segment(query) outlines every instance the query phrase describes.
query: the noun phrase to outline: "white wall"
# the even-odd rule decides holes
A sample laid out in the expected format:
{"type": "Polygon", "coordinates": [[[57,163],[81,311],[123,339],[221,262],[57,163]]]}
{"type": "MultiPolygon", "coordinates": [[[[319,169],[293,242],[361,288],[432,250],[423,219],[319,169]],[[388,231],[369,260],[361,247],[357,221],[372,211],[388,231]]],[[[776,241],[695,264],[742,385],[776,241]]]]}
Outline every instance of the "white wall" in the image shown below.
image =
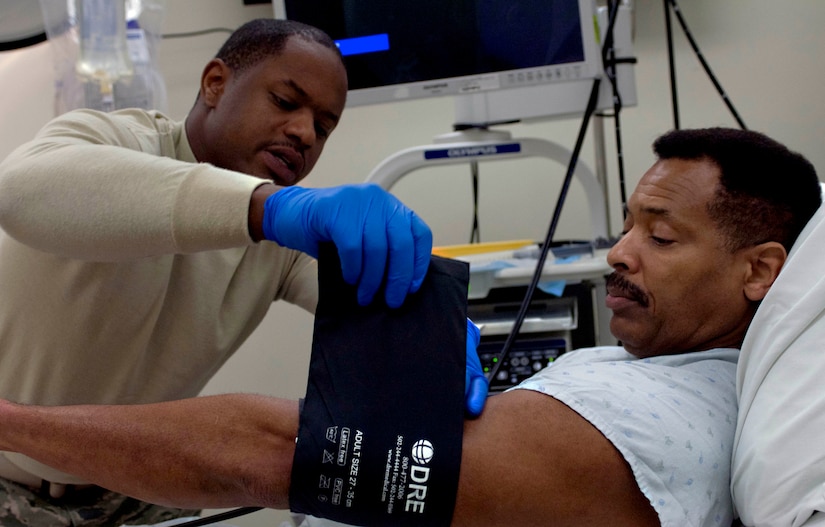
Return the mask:
{"type": "MultiPolygon", "coordinates": [[[[807,156],[825,175],[825,106],[819,98],[825,74],[825,31],[825,3],[820,0],[684,0],[679,4],[703,53],[748,127],[768,134],[807,156]]],[[[429,142],[435,135],[451,131],[453,107],[449,98],[348,109],[307,185],[324,186],[362,181],[379,162],[399,150],[429,142]]],[[[275,305],[260,329],[208,385],[206,392],[249,391],[296,398],[303,394],[312,330],[312,317],[288,306],[275,305]]],[[[650,142],[672,126],[663,5],[661,0],[637,0],[635,44],[639,62],[636,69],[639,105],[622,113],[622,138],[628,193],[651,163],[650,142]]],[[[527,160],[481,164],[480,232],[483,241],[517,238],[543,239],[563,170],[546,162],[527,160]]],[[[0,158],[31,136],[51,117],[51,60],[47,43],[21,51],[0,53],[0,158]]],[[[399,182],[392,190],[424,217],[434,229],[436,245],[468,242],[472,217],[468,167],[416,172],[399,182]]],[[[673,18],[682,127],[736,126],[673,18]]],[[[168,86],[170,115],[183,119],[193,101],[201,69],[227,35],[219,34],[163,41],[160,65],[168,86]]],[[[242,6],[242,0],[167,0],[164,32],[184,32],[219,26],[232,28],[249,19],[272,14],[269,6],[242,6]]],[[[579,123],[575,120],[510,126],[513,136],[546,138],[572,149],[579,123]]],[[[590,227],[580,191],[574,187],[564,212],[557,239],[589,237],[590,227]]],[[[609,160],[612,233],[620,231],[620,208],[617,189],[612,121],[607,120],[607,149],[609,160]]],[[[239,525],[272,525],[284,515],[266,511],[233,522],[239,525]]],[[[593,141],[588,138],[581,159],[593,167],[593,141]]]]}

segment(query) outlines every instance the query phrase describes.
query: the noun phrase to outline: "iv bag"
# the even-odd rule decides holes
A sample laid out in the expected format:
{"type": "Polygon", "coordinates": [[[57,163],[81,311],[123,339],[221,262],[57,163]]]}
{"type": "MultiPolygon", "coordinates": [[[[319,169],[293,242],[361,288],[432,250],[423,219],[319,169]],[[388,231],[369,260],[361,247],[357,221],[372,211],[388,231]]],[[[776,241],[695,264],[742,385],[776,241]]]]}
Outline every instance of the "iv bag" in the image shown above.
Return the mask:
{"type": "Polygon", "coordinates": [[[157,67],[157,54],[165,0],[40,0],[47,34],[53,48],[55,60],[55,115],[60,114],[75,108],[90,108],[106,111],[130,107],[166,111],[167,102],[165,82],[157,67]]]}

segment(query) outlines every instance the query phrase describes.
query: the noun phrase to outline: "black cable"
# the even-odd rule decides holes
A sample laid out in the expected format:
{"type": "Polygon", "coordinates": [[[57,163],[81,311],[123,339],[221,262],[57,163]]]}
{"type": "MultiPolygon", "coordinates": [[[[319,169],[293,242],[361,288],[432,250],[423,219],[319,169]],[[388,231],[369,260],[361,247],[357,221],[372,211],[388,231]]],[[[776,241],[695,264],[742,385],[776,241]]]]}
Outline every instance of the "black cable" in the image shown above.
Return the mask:
{"type": "Polygon", "coordinates": [[[225,520],[256,512],[262,509],[262,507],[243,507],[228,511],[186,522],[176,525],[176,527],[195,527],[209,525],[225,520]]]}
{"type": "MultiPolygon", "coordinates": [[[[46,41],[48,38],[46,31],[38,34],[10,41],[0,41],[0,52],[13,50],[34,45],[46,41]]],[[[220,32],[225,33],[232,33],[234,30],[230,28],[219,27],[215,27],[202,30],[198,30],[190,32],[170,33],[159,35],[164,39],[185,38],[220,32]]]]}
{"type": "Polygon", "coordinates": [[[206,29],[193,31],[189,32],[173,33],[162,34],[161,37],[164,39],[185,38],[220,32],[225,33],[231,33],[235,30],[228,28],[216,27],[206,29]]]}
{"type": "Polygon", "coordinates": [[[615,55],[614,43],[614,29],[619,7],[617,0],[608,0],[608,25],[604,41],[601,50],[602,63],[609,78],[613,72],[612,78],[615,82],[615,69],[612,62],[611,54],[615,55]]]}
{"type": "Polygon", "coordinates": [[[589,122],[596,109],[601,79],[597,77],[594,80],[584,117],[582,121],[576,143],[569,162],[567,170],[552,218],[536,266],[534,273],[525,296],[510,332],[489,375],[489,379],[494,379],[504,359],[508,354],[519,333],[534,293],[542,274],[547,255],[557,227],[563,205],[566,199],[567,193],[574,174],[589,122]]]}
{"type": "MultiPolygon", "coordinates": [[[[627,201],[625,175],[621,129],[621,120],[620,116],[623,104],[618,87],[617,71],[616,66],[618,62],[615,55],[615,48],[613,44],[613,38],[606,42],[603,51],[603,58],[606,58],[605,64],[607,76],[611,83],[613,103],[614,131],[617,153],[617,166],[619,182],[620,197],[623,212],[627,201]]],[[[614,35],[615,24],[618,14],[620,8],[618,0],[609,0],[609,14],[608,35],[614,35]]]]}
{"type": "MultiPolygon", "coordinates": [[[[598,102],[601,79],[597,77],[593,83],[585,112],[562,186],[552,218],[536,264],[536,267],[524,298],[514,321],[513,326],[488,376],[493,381],[519,334],[539,281],[543,272],[545,261],[552,242],[575,170],[589,123],[596,110],[598,102]]],[[[606,59],[613,48],[613,31],[619,7],[615,2],[609,13],[609,22],[605,39],[601,50],[604,63],[609,63],[606,59]]],[[[616,89],[615,72],[612,79],[614,94],[614,111],[621,109],[621,102],[616,89]]]]}
{"type": "Polygon", "coordinates": [[[479,199],[478,162],[472,160],[471,165],[472,188],[473,192],[473,223],[469,243],[480,243],[479,217],[479,209],[478,205],[479,199]]]}
{"type": "Polygon", "coordinates": [[[672,24],[671,21],[669,0],[663,0],[665,15],[667,41],[668,57],[670,80],[671,96],[674,125],[674,129],[680,129],[680,124],[678,102],[676,76],[673,42],[672,24]]]}
{"type": "Polygon", "coordinates": [[[47,40],[47,34],[44,32],[31,36],[13,40],[11,41],[0,41],[0,52],[9,51],[18,49],[34,45],[43,42],[47,40]]]}
{"type": "Polygon", "coordinates": [[[734,107],[731,101],[713,73],[709,65],[701,52],[682,15],[676,0],[664,0],[669,2],[692,48],[705,71],[734,118],[743,130],[747,129],[745,124],[734,107]]]}

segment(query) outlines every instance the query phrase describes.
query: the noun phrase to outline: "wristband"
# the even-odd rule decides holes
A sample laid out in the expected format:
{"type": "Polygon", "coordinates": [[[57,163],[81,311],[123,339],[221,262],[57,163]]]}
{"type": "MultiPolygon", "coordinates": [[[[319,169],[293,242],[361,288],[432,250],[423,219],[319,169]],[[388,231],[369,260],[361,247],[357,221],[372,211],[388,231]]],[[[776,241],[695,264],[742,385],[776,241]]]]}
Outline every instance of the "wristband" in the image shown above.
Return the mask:
{"type": "Polygon", "coordinates": [[[390,309],[381,301],[365,306],[358,305],[355,287],[343,282],[335,246],[324,242],[319,249],[319,302],[317,307],[308,385],[301,414],[289,495],[291,511],[355,525],[388,526],[447,526],[451,522],[457,492],[463,434],[467,297],[470,270],[466,263],[433,256],[421,289],[408,297],[400,308],[390,309]]]}

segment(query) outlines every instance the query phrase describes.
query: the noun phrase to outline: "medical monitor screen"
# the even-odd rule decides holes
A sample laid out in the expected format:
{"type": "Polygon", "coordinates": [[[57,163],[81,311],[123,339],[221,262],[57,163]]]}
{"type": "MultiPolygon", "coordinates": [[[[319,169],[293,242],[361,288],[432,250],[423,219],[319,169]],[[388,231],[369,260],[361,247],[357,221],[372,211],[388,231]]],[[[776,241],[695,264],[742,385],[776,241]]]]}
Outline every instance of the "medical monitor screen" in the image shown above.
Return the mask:
{"type": "Polygon", "coordinates": [[[276,17],[293,19],[321,28],[337,41],[349,72],[350,106],[431,96],[468,94],[500,89],[591,78],[599,73],[593,23],[592,0],[274,0],[276,17]]]}

